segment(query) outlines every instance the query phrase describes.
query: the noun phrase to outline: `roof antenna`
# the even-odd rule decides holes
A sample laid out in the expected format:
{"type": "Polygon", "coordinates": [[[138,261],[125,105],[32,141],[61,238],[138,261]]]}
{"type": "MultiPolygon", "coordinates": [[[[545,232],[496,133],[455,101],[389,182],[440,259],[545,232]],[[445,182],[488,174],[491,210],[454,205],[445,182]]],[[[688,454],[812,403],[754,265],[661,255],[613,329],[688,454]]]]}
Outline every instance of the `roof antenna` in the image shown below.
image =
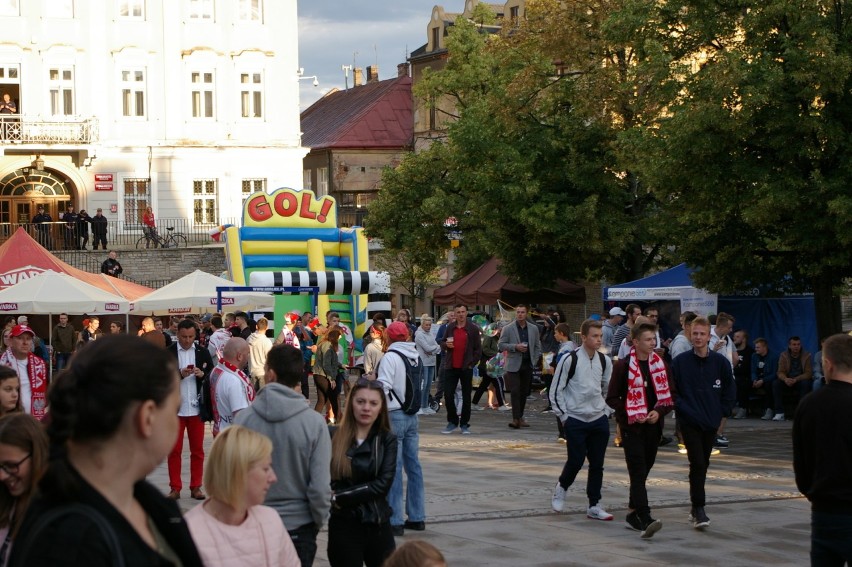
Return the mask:
{"type": "Polygon", "coordinates": [[[353,65],[342,65],[341,68],[344,73],[345,83],[345,90],[348,90],[348,76],[349,72],[353,69],[353,65]]]}

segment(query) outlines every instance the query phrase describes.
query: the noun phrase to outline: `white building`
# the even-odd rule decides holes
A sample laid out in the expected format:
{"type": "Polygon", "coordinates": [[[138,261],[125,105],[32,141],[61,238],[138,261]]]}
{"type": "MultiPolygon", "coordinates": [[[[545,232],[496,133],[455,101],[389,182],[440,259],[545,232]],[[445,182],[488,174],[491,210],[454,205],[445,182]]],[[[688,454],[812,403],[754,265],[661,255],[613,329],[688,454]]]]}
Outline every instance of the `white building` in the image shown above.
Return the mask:
{"type": "Polygon", "coordinates": [[[158,219],[188,219],[192,224],[211,226],[240,217],[243,195],[259,189],[302,186],[302,159],[307,152],[300,144],[297,17],[296,0],[0,0],[0,97],[8,92],[19,114],[0,114],[0,222],[27,222],[35,213],[36,204],[45,204],[56,221],[69,203],[92,214],[98,206],[110,220],[124,221],[128,230],[137,230],[142,210],[151,205],[158,219]]]}

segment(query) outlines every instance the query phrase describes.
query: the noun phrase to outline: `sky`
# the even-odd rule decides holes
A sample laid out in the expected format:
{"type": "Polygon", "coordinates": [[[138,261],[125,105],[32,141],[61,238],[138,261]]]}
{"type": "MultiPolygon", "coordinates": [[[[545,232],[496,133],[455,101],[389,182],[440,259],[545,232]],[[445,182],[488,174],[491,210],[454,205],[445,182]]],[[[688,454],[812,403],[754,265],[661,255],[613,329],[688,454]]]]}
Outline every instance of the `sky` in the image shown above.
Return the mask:
{"type": "MultiPolygon", "coordinates": [[[[314,88],[310,79],[300,81],[300,107],[305,109],[333,87],[344,89],[344,73],[341,65],[352,65],[363,68],[366,77],[366,66],[378,64],[380,81],[396,77],[397,65],[406,61],[407,55],[427,42],[426,28],[434,5],[442,5],[449,12],[462,12],[465,0],[300,0],[298,4],[299,30],[299,67],[303,68],[305,76],[317,75],[319,86],[314,88]]],[[[352,72],[347,80],[352,87],[352,72]]]]}

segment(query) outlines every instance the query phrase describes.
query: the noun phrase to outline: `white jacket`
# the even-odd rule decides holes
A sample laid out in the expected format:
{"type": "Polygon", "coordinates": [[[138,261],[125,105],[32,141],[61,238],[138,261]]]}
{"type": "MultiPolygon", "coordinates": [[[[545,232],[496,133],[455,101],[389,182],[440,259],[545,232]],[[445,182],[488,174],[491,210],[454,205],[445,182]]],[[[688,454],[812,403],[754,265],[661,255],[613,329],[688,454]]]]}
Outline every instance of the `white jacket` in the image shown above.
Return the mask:
{"type": "Polygon", "coordinates": [[[382,383],[387,399],[389,411],[402,409],[397,399],[405,399],[406,379],[406,366],[403,360],[396,354],[391,354],[391,351],[398,352],[407,358],[410,362],[416,366],[420,364],[419,354],[413,342],[396,342],[391,344],[378,366],[377,380],[382,383]],[[395,396],[388,395],[392,388],[395,396]]]}
{"type": "Polygon", "coordinates": [[[604,355],[605,368],[601,368],[601,358],[596,351],[591,358],[582,346],[576,353],[577,361],[574,375],[569,381],[568,376],[573,356],[565,354],[560,360],[555,371],[554,378],[549,391],[549,399],[554,412],[563,423],[569,417],[588,423],[608,414],[608,407],[605,401],[614,363],[604,355]]]}

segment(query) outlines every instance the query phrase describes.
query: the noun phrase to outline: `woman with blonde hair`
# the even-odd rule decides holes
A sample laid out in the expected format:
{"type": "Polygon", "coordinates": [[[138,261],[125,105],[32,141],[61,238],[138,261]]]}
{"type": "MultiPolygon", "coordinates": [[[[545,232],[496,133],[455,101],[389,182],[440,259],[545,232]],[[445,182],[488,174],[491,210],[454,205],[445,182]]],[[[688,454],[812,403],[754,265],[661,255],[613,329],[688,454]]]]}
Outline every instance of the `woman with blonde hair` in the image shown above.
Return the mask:
{"type": "Polygon", "coordinates": [[[332,508],[328,528],[328,558],[332,567],[379,567],[396,546],[390,522],[391,510],[387,498],[395,476],[398,441],[391,430],[386,398],[381,383],[361,377],[354,385],[347,399],[342,421],[333,438],[331,462],[332,508]]]}
{"type": "Polygon", "coordinates": [[[421,408],[418,413],[420,415],[430,415],[436,413],[429,405],[429,397],[432,383],[435,377],[436,363],[436,355],[441,353],[441,349],[431,331],[433,321],[432,317],[427,314],[421,314],[420,319],[421,325],[413,335],[416,349],[423,366],[422,376],[421,393],[421,408]]]}
{"type": "Polygon", "coordinates": [[[330,423],[334,423],[338,412],[338,397],[339,393],[336,383],[337,374],[342,368],[337,355],[338,344],[341,334],[340,329],[334,328],[324,333],[318,343],[315,355],[315,363],[313,367],[313,373],[317,396],[315,410],[319,413],[326,413],[326,407],[330,407],[330,414],[326,414],[330,423]]]}
{"type": "Polygon", "coordinates": [[[205,566],[209,567],[264,566],[300,567],[301,563],[290,538],[276,510],[262,504],[270,487],[277,479],[271,464],[272,443],[268,437],[240,425],[232,425],[216,437],[212,445],[204,475],[204,483],[209,495],[209,500],[187,512],[186,519],[205,566]]]}
{"type": "Polygon", "coordinates": [[[48,456],[48,438],[41,423],[29,414],[18,413],[4,416],[0,421],[0,543],[0,565],[5,567],[8,563],[12,543],[17,535],[22,520],[36,491],[36,487],[47,466],[48,456]]]}
{"type": "Polygon", "coordinates": [[[384,325],[376,321],[371,327],[370,332],[371,342],[364,348],[364,369],[365,375],[371,379],[375,379],[377,367],[388,347],[388,341],[384,325]]]}

